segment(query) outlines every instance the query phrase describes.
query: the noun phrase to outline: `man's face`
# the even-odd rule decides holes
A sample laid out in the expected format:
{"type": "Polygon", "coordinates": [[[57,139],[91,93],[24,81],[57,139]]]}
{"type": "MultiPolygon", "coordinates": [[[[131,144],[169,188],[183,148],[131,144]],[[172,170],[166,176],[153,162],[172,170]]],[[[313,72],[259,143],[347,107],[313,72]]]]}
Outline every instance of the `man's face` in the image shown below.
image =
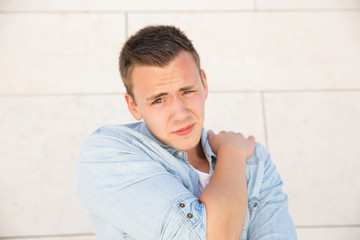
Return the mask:
{"type": "Polygon", "coordinates": [[[133,68],[132,75],[133,92],[136,104],[130,95],[126,94],[126,100],[131,114],[138,120],[143,119],[151,133],[160,141],[174,148],[185,151],[195,148],[199,144],[204,120],[205,99],[207,98],[208,91],[205,73],[201,70],[201,76],[193,57],[188,52],[182,51],[173,61],[163,68],[155,66],[136,66],[133,68]]]}

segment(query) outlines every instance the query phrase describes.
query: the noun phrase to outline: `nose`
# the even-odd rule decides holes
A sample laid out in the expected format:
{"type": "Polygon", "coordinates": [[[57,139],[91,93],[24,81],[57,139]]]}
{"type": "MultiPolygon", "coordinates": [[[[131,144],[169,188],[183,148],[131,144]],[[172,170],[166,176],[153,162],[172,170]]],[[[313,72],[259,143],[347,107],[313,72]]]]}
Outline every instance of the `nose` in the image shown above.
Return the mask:
{"type": "Polygon", "coordinates": [[[190,113],[185,102],[181,99],[179,97],[175,97],[172,102],[171,107],[171,120],[174,122],[183,122],[187,120],[190,116],[190,113]]]}

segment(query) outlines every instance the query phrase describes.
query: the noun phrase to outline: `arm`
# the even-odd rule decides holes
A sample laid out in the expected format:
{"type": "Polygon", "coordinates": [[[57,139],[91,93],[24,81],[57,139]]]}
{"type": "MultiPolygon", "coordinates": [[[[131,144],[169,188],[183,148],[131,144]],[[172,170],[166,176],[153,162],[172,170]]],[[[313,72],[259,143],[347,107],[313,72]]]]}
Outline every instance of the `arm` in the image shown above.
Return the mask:
{"type": "Polygon", "coordinates": [[[253,153],[255,141],[253,136],[246,139],[239,133],[225,132],[221,132],[215,136],[213,132],[209,131],[209,142],[214,152],[217,153],[217,161],[214,173],[212,179],[207,187],[201,195],[199,200],[205,204],[207,215],[207,240],[220,239],[240,239],[244,224],[247,212],[247,196],[246,173],[246,161],[253,153]]]}
{"type": "Polygon", "coordinates": [[[249,239],[283,240],[293,240],[297,239],[295,228],[288,211],[288,199],[286,194],[281,189],[283,183],[269,154],[261,144],[256,143],[255,154],[248,162],[249,173],[247,177],[252,179],[249,186],[253,190],[257,189],[257,191],[253,191],[249,193],[249,203],[250,219],[248,235],[249,239]]]}
{"type": "Polygon", "coordinates": [[[168,173],[169,168],[161,164],[159,160],[168,158],[167,162],[173,161],[175,173],[178,169],[176,164],[187,164],[176,159],[165,150],[159,148],[147,153],[139,149],[142,143],[137,137],[124,134],[112,134],[100,129],[88,139],[81,151],[78,169],[78,191],[81,199],[90,214],[98,239],[108,239],[126,235],[133,239],[206,239],[206,215],[205,206],[184,186],[183,179],[178,178],[173,174],[168,173]]]}

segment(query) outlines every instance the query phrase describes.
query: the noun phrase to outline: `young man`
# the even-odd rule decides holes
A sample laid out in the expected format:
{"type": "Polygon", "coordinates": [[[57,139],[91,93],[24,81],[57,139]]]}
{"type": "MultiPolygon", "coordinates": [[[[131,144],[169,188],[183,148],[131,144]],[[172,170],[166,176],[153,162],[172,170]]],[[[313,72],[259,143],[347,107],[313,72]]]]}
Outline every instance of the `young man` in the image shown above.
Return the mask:
{"type": "Polygon", "coordinates": [[[200,66],[200,59],[190,40],[177,28],[170,26],[151,26],[142,29],[124,43],[119,60],[121,76],[127,91],[125,98],[130,112],[136,120],[144,120],[133,124],[104,126],[90,136],[81,150],[79,165],[79,195],[88,211],[98,239],[241,239],[296,239],[295,229],[287,208],[287,195],[281,191],[282,182],[269,155],[261,144],[255,142],[254,137],[245,138],[239,133],[221,131],[217,136],[211,131],[207,132],[203,129],[205,101],[208,94],[208,87],[205,73],[200,66]]]}

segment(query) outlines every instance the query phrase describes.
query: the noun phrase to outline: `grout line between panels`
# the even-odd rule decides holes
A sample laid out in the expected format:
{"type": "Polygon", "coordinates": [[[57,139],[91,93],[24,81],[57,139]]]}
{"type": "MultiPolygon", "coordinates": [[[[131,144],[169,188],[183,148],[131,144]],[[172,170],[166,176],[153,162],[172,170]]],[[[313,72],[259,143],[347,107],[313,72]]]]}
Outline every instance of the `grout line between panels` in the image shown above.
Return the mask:
{"type": "Polygon", "coordinates": [[[312,92],[316,92],[314,93],[321,92],[360,92],[360,89],[355,88],[353,89],[294,89],[274,90],[218,90],[208,91],[211,93],[256,93],[260,92],[267,93],[295,93],[312,92]]]}
{"type": "MultiPolygon", "coordinates": [[[[241,94],[264,93],[262,94],[281,93],[285,94],[290,93],[321,93],[344,92],[344,93],[351,92],[360,92],[360,89],[318,89],[309,90],[303,89],[297,90],[219,90],[209,91],[210,94],[215,94],[237,93],[241,94]]],[[[42,93],[36,94],[38,93],[30,94],[0,94],[0,98],[3,97],[46,97],[69,96],[73,97],[80,96],[107,96],[122,95],[126,92],[118,91],[120,92],[101,92],[95,93],[97,92],[81,93],[42,93]]]]}
{"type": "MultiPolygon", "coordinates": [[[[78,237],[95,236],[95,234],[93,233],[82,233],[76,234],[57,234],[37,235],[17,236],[4,236],[0,237],[0,239],[22,239],[41,238],[50,238],[48,237],[55,238],[78,237]]],[[[346,224],[344,225],[309,225],[295,226],[297,230],[298,229],[310,229],[329,228],[360,228],[360,224],[346,224]]]]}
{"type": "Polygon", "coordinates": [[[12,97],[16,98],[17,97],[72,97],[91,96],[119,96],[124,94],[124,92],[110,92],[104,93],[98,92],[100,93],[60,93],[42,94],[23,94],[5,95],[1,95],[0,93],[0,98],[4,97],[5,98],[12,97]]]}
{"type": "Polygon", "coordinates": [[[125,39],[128,39],[129,36],[127,35],[129,34],[128,30],[129,26],[128,21],[128,12],[125,12],[125,39]]]}
{"type": "Polygon", "coordinates": [[[261,92],[261,104],[262,108],[263,122],[264,133],[265,141],[265,146],[268,152],[269,150],[270,152],[268,141],[267,123],[267,122],[265,106],[264,92],[261,92]]]}
{"type": "Polygon", "coordinates": [[[346,224],[342,225],[304,225],[296,226],[297,229],[305,229],[310,228],[308,229],[321,228],[360,228],[360,224],[346,224]]]}
{"type": "Polygon", "coordinates": [[[80,237],[95,236],[95,234],[93,233],[82,233],[76,234],[76,233],[74,234],[54,234],[40,235],[36,235],[18,236],[4,236],[0,237],[0,239],[30,239],[37,238],[35,239],[48,238],[55,238],[80,237]]]}
{"type": "Polygon", "coordinates": [[[25,11],[17,10],[10,10],[8,11],[4,10],[0,10],[0,14],[111,14],[122,13],[136,14],[140,13],[142,14],[146,14],[159,13],[157,14],[176,13],[182,14],[186,13],[190,14],[203,13],[238,13],[265,12],[263,13],[270,12],[300,12],[298,13],[307,12],[360,12],[360,9],[351,9],[345,8],[341,9],[330,9],[332,8],[326,9],[258,9],[256,5],[255,0],[254,5],[255,9],[240,9],[236,10],[232,9],[216,10],[171,10],[28,10],[30,11],[24,10],[25,11]]]}

